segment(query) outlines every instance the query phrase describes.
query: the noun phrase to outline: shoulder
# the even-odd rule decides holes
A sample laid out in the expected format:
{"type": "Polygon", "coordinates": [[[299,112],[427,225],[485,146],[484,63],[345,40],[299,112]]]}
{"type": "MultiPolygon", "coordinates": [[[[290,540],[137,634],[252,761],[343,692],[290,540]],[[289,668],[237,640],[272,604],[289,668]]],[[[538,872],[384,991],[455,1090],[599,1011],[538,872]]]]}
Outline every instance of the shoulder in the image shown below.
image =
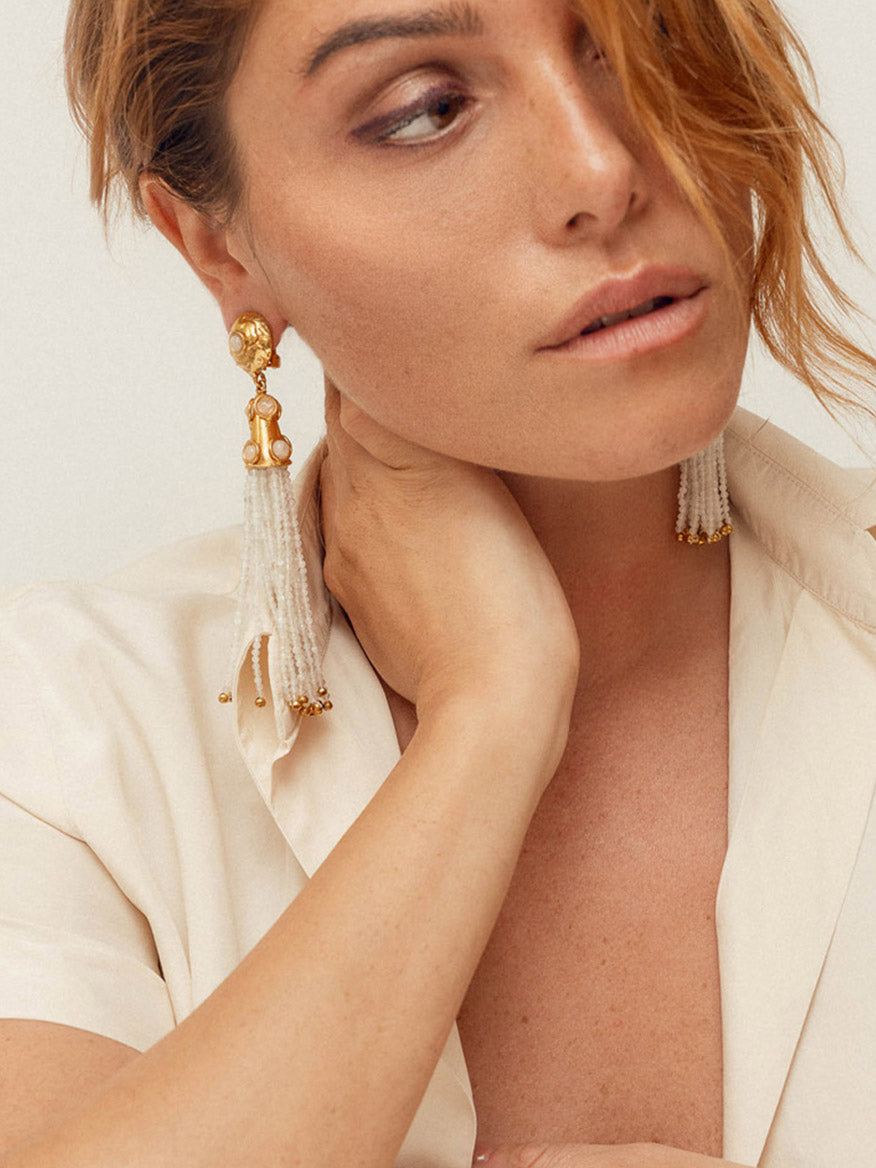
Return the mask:
{"type": "Polygon", "coordinates": [[[780,498],[796,492],[819,500],[825,507],[847,517],[852,524],[867,529],[876,522],[876,466],[842,467],[771,422],[739,407],[727,427],[728,455],[733,461],[737,476],[758,471],[765,483],[771,483],[780,498]]]}
{"type": "Polygon", "coordinates": [[[741,408],[735,412],[725,432],[728,487],[737,522],[745,526],[772,566],[837,614],[876,632],[876,467],[852,469],[841,467],[773,424],[741,408]]]}
{"type": "Polygon", "coordinates": [[[226,595],[234,591],[238,583],[243,527],[235,525],[202,533],[157,549],[103,578],[101,582],[104,586],[128,592],[170,595],[191,592],[218,595],[226,595]]]}
{"type": "Polygon", "coordinates": [[[163,649],[196,638],[202,625],[223,619],[232,610],[239,573],[240,529],[235,527],[207,533],[163,548],[97,582],[62,581],[29,585],[7,595],[0,603],[0,644],[7,660],[15,656],[24,666],[30,664],[43,680],[64,677],[65,688],[81,688],[83,680],[94,679],[97,668],[120,667],[122,662],[149,659],[157,666],[163,649]]]}
{"type": "Polygon", "coordinates": [[[0,740],[3,744],[3,789],[12,798],[39,811],[57,784],[47,774],[64,766],[110,770],[109,756],[122,745],[129,760],[138,741],[167,742],[187,724],[191,732],[200,722],[196,712],[221,690],[227,665],[239,568],[240,529],[230,528],[204,534],[161,549],[99,582],[45,582],[18,589],[0,600],[0,687],[5,695],[0,707],[0,740]]]}

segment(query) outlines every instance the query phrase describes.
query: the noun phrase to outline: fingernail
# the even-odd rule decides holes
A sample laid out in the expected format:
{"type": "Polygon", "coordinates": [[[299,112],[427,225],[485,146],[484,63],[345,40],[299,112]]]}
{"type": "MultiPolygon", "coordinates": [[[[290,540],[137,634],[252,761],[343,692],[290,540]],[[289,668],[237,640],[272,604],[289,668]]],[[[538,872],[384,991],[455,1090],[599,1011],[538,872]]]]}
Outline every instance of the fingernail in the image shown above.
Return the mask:
{"type": "Polygon", "coordinates": [[[473,1161],[473,1165],[477,1165],[482,1166],[487,1164],[493,1155],[494,1150],[480,1145],[475,1148],[475,1152],[473,1161]]]}

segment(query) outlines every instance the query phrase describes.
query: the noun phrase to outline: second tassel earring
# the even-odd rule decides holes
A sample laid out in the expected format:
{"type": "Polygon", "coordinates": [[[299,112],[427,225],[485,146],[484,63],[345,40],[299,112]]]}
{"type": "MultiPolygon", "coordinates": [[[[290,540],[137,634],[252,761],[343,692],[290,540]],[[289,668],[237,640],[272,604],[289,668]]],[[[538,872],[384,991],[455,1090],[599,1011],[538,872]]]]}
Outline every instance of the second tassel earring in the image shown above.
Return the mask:
{"type": "Polygon", "coordinates": [[[676,540],[698,546],[717,542],[733,533],[730,517],[730,509],[722,432],[707,448],[681,462],[676,527],[676,540]]]}

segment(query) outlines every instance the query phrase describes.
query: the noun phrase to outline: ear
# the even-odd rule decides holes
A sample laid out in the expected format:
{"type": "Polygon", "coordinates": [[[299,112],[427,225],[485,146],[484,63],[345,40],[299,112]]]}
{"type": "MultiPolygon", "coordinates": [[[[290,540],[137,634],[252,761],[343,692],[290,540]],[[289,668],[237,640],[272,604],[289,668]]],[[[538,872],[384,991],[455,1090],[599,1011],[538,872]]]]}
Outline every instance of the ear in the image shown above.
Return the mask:
{"type": "Polygon", "coordinates": [[[267,319],[277,345],[288,324],[279,310],[274,295],[248,242],[239,228],[230,227],[200,211],[174,193],[157,176],[147,173],[140,177],[140,190],[143,203],[151,221],[182,255],[219,304],[227,330],[243,311],[257,311],[267,319]]]}

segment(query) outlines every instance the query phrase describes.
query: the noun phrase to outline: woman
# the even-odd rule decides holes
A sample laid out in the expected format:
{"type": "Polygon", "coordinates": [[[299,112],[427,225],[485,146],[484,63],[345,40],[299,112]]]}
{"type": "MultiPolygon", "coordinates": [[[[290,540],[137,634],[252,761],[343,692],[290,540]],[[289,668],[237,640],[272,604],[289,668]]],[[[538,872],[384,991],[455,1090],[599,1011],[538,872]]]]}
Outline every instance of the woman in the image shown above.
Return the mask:
{"type": "Polygon", "coordinates": [[[324,361],[328,438],[298,479],[303,551],[311,582],[313,637],[334,708],[302,719],[281,699],[277,629],[265,659],[241,657],[230,710],[207,695],[233,629],[234,542],[222,535],[165,556],[102,589],[28,592],[5,615],[9,765],[3,833],[11,869],[2,990],[6,1143],[2,1164],[467,1164],[476,1136],[492,1163],[657,1165],[870,1163],[876,1137],[868,1107],[875,1070],[863,1056],[876,1025],[866,994],[873,874],[872,794],[876,522],[873,491],[735,407],[751,315],[777,352],[821,393],[874,367],[815,307],[798,264],[818,261],[800,214],[803,163],[824,168],[817,127],[786,61],[787,34],[770,4],[635,3],[578,10],[554,0],[490,0],[422,9],[403,2],[106,3],[72,7],[70,72],[92,136],[96,196],[115,173],[215,295],[231,333],[243,312],[258,311],[276,338],[291,323],[324,361]],[[734,534],[693,547],[675,538],[680,466],[696,467],[725,431],[734,534]]]}

